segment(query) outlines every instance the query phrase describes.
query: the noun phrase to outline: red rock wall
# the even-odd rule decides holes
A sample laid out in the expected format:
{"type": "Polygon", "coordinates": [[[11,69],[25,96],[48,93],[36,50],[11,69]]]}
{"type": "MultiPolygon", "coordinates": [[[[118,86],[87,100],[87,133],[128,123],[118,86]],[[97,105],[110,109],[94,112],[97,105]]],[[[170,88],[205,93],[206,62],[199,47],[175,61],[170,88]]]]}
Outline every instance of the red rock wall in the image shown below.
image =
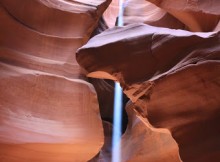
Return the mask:
{"type": "Polygon", "coordinates": [[[100,0],[89,1],[85,0],[70,1],[66,0],[0,0],[0,162],[28,162],[32,161],[43,162],[107,162],[111,161],[111,142],[112,124],[103,120],[112,121],[113,101],[113,82],[100,79],[108,79],[120,82],[124,92],[130,100],[126,106],[129,121],[126,132],[122,136],[121,145],[121,162],[220,162],[220,131],[219,127],[220,117],[220,56],[219,11],[220,3],[216,0],[175,0],[127,0],[124,4],[124,27],[114,27],[118,11],[118,1],[100,0]],[[89,79],[85,76],[92,77],[97,79],[89,79]],[[106,27],[105,20],[110,29],[106,27]]]}
{"type": "Polygon", "coordinates": [[[102,122],[100,117],[97,97],[94,87],[86,81],[83,70],[79,66],[75,59],[75,51],[86,42],[97,25],[99,19],[110,1],[94,1],[91,5],[91,2],[75,2],[56,0],[1,0],[0,5],[0,104],[0,162],[28,162],[33,161],[42,162],[87,161],[97,154],[103,145],[104,140],[102,122]]]}
{"type": "MultiPolygon", "coordinates": [[[[166,1],[161,1],[155,4],[180,21],[186,26],[185,30],[173,30],[171,26],[164,26],[167,28],[156,27],[140,24],[132,24],[132,18],[128,20],[128,13],[139,15],[144,12],[134,8],[139,5],[128,6],[134,2],[128,0],[125,9],[125,20],[132,25],[121,27],[116,27],[102,33],[93,38],[84,46],[79,49],[76,56],[78,63],[89,72],[88,76],[99,78],[106,78],[119,81],[125,93],[133,103],[133,106],[128,106],[128,114],[130,114],[128,128],[122,138],[122,161],[180,161],[178,154],[183,162],[204,162],[211,161],[216,162],[220,161],[220,140],[218,139],[220,132],[218,125],[220,117],[220,77],[220,57],[219,34],[217,25],[219,20],[219,14],[215,12],[210,13],[210,5],[198,11],[193,8],[172,8],[177,2],[171,4],[166,1]],[[161,139],[158,138],[158,133],[162,133],[161,139]],[[162,129],[171,133],[164,134],[162,129]],[[165,139],[170,142],[163,145],[165,139]],[[204,32],[190,32],[187,30],[204,32]],[[156,156],[151,153],[157,151],[156,156]],[[215,28],[215,32],[211,32],[215,28]]],[[[157,26],[156,24],[138,19],[142,22],[157,26]]]]}

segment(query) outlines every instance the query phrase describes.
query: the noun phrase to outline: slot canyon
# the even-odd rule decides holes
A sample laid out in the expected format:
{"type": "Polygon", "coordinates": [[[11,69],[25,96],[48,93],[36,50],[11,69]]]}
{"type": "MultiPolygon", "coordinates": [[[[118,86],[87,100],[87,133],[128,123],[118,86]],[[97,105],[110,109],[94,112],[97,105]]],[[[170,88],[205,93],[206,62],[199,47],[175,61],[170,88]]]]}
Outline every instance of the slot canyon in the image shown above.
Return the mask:
{"type": "Polygon", "coordinates": [[[118,26],[120,7],[119,0],[0,0],[0,162],[112,162],[112,147],[114,112],[114,102],[115,82],[119,83],[123,91],[122,110],[122,133],[120,142],[120,162],[220,162],[220,0],[123,0],[123,26],[118,26]]]}

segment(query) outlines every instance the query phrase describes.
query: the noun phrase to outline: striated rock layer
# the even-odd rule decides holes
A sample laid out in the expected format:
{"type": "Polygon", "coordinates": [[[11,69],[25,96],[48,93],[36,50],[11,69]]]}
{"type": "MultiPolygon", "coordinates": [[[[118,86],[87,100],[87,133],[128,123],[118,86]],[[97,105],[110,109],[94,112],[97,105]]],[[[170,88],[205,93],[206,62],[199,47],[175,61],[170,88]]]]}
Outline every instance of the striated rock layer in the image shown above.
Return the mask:
{"type": "Polygon", "coordinates": [[[1,101],[0,149],[0,153],[3,161],[28,161],[32,160],[39,161],[86,161],[97,153],[102,144],[103,137],[99,114],[98,105],[95,91],[89,83],[78,79],[69,79],[59,76],[32,70],[22,68],[2,63],[0,65],[1,76],[0,89],[1,93],[0,97],[1,101]]]}
{"type": "Polygon", "coordinates": [[[136,23],[143,23],[154,26],[171,28],[176,29],[184,29],[185,27],[185,25],[183,24],[177,19],[164,10],[151,3],[146,1],[147,0],[126,0],[124,6],[124,12],[123,17],[125,26],[126,25],[136,23]]]}
{"type": "Polygon", "coordinates": [[[220,12],[219,8],[220,4],[220,1],[216,0],[208,0],[210,1],[204,0],[174,0],[176,1],[170,0],[146,0],[154,4],[163,9],[175,17],[187,26],[190,31],[199,32],[199,31],[203,31],[207,32],[210,31],[215,30],[215,28],[219,22],[220,16],[220,12]]]}
{"type": "Polygon", "coordinates": [[[116,24],[116,20],[119,13],[119,0],[112,0],[111,4],[109,6],[106,10],[103,15],[106,22],[109,27],[114,27],[116,24]]]}
{"type": "Polygon", "coordinates": [[[75,51],[87,41],[95,28],[100,17],[110,2],[105,0],[85,1],[43,0],[0,0],[0,89],[0,156],[1,162],[28,162],[32,161],[43,162],[83,162],[87,161],[96,155],[102,147],[104,141],[102,123],[99,113],[98,102],[95,91],[92,85],[84,80],[85,78],[83,72],[75,60],[75,51]]]}
{"type": "Polygon", "coordinates": [[[100,161],[107,162],[111,161],[111,141],[112,127],[110,123],[100,120],[99,107],[103,120],[112,121],[112,113],[114,88],[111,80],[87,79],[85,75],[96,78],[109,79],[120,82],[124,92],[130,99],[127,105],[129,120],[127,129],[122,138],[121,152],[122,162],[182,162],[208,162],[220,162],[220,129],[218,125],[220,121],[220,45],[220,32],[205,33],[201,32],[219,31],[220,25],[220,17],[219,4],[218,0],[127,0],[124,5],[124,20],[125,24],[141,23],[120,28],[116,27],[103,32],[107,27],[105,19],[109,27],[114,27],[118,13],[118,0],[113,0],[111,4],[109,0],[0,0],[0,134],[0,162],[27,162],[31,161],[44,162],[71,162],[100,161]],[[85,44],[92,37],[92,39],[75,54],[78,48],[85,44]],[[192,31],[175,30],[171,29],[183,29],[192,31]],[[108,10],[102,15],[110,3],[108,10]],[[79,63],[84,69],[80,68],[79,63]]]}
{"type": "Polygon", "coordinates": [[[220,132],[218,125],[220,121],[220,61],[220,48],[219,44],[220,38],[220,33],[196,33],[180,30],[174,30],[154,27],[142,24],[137,24],[119,28],[117,27],[106,31],[90,40],[86,45],[79,49],[76,56],[79,64],[87,70],[90,77],[102,78],[106,78],[119,81],[124,91],[134,104],[135,109],[142,117],[147,118],[153,127],[168,129],[178,144],[180,156],[183,161],[190,162],[205,162],[209,160],[216,162],[220,160],[219,154],[220,152],[220,140],[218,139],[220,132]]]}
{"type": "MultiPolygon", "coordinates": [[[[166,27],[176,29],[184,29],[196,32],[206,31],[204,32],[215,31],[219,31],[219,24],[220,16],[219,5],[220,5],[218,0],[174,0],[176,1],[170,0],[125,0],[124,3],[124,24],[140,23],[140,22],[155,26],[166,27]]],[[[118,12],[118,0],[113,0],[110,6],[106,11],[104,15],[105,20],[106,20],[109,27],[114,27],[117,18],[118,12]]]]}
{"type": "Polygon", "coordinates": [[[161,129],[153,128],[150,124],[148,120],[139,115],[139,114],[135,109],[135,105],[129,102],[126,107],[127,113],[128,113],[129,121],[127,129],[121,140],[122,162],[135,162],[133,161],[142,162],[147,162],[145,161],[154,162],[162,162],[166,161],[173,162],[181,162],[179,155],[179,152],[177,144],[167,129],[161,129]]]}

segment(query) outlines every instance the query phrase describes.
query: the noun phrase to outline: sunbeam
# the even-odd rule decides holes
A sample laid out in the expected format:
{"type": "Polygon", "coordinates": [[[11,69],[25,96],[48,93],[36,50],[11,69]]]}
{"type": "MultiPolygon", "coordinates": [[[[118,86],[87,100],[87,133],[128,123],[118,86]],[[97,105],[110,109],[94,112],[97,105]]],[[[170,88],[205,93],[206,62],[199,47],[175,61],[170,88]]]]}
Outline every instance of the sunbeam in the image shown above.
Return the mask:
{"type": "MultiPolygon", "coordinates": [[[[114,103],[114,115],[113,128],[113,132],[112,149],[112,162],[120,162],[121,160],[121,149],[120,151],[121,143],[122,125],[122,105],[123,101],[122,94],[122,90],[119,83],[115,83],[114,103]]],[[[123,0],[119,0],[119,13],[118,17],[117,26],[123,26],[123,0]]]]}

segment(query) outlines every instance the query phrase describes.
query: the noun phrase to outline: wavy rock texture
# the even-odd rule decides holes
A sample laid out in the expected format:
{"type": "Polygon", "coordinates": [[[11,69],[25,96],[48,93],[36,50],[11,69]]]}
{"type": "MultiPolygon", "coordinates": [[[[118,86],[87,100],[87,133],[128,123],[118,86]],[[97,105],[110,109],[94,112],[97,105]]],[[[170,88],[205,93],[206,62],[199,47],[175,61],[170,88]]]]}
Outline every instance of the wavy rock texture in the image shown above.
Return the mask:
{"type": "Polygon", "coordinates": [[[220,15],[219,5],[220,7],[220,1],[216,0],[208,0],[210,1],[202,0],[175,0],[177,1],[169,0],[146,0],[167,11],[169,13],[175,17],[187,26],[190,31],[198,32],[200,31],[204,31],[206,32],[214,30],[216,26],[219,23],[220,15]]]}
{"type": "MultiPolygon", "coordinates": [[[[124,6],[125,11],[124,14],[124,20],[125,24],[140,23],[140,22],[155,26],[166,27],[176,29],[184,29],[196,32],[205,31],[205,32],[212,31],[217,31],[220,29],[216,27],[219,22],[220,17],[219,5],[220,5],[218,0],[212,0],[208,1],[204,0],[175,0],[177,1],[169,0],[126,0],[124,6]]],[[[109,27],[114,27],[118,13],[118,0],[113,0],[109,8],[105,11],[104,17],[109,27]]]]}
{"type": "Polygon", "coordinates": [[[96,155],[102,147],[104,141],[102,123],[99,113],[97,97],[93,85],[81,79],[85,79],[83,72],[75,60],[75,51],[87,41],[95,28],[100,17],[110,2],[110,1],[99,0],[91,2],[87,1],[41,0],[0,0],[0,7],[0,96],[0,156],[1,162],[28,162],[32,161],[43,162],[71,162],[83,162],[87,161],[96,155]]]}
{"type": "MultiPolygon", "coordinates": [[[[79,64],[87,70],[90,77],[105,78],[119,81],[124,91],[134,104],[137,112],[142,116],[148,119],[153,127],[166,128],[171,132],[179,147],[180,156],[183,161],[190,162],[206,162],[210,160],[214,162],[218,162],[220,159],[219,155],[220,151],[220,140],[218,139],[220,132],[218,125],[220,117],[220,76],[220,64],[219,60],[220,48],[219,44],[220,38],[219,33],[196,33],[180,30],[174,30],[163,28],[159,28],[141,24],[119,27],[108,30],[93,38],[84,46],[80,48],[76,56],[79,64]]],[[[142,156],[136,153],[137,157],[142,156]]]]}
{"type": "Polygon", "coordinates": [[[136,23],[143,23],[154,26],[171,28],[176,29],[184,29],[185,27],[185,25],[183,24],[177,19],[168,13],[164,10],[145,0],[126,0],[124,6],[124,24],[126,25],[136,23]]]}
{"type": "Polygon", "coordinates": [[[21,68],[14,66],[1,63],[1,80],[0,85],[1,97],[1,121],[0,150],[2,161],[28,161],[32,160],[37,161],[86,161],[97,153],[102,144],[103,137],[99,114],[98,105],[95,91],[89,83],[78,79],[69,79],[59,76],[32,70],[21,68]]]}
{"type": "MultiPolygon", "coordinates": [[[[212,41],[212,46],[217,46],[218,42],[216,39],[218,34],[212,33],[196,33],[180,30],[173,30],[165,28],[159,28],[141,24],[134,24],[122,28],[118,27],[108,30],[91,39],[86,45],[79,49],[78,54],[76,55],[78,63],[89,72],[88,76],[101,77],[116,80],[118,80],[125,86],[149,79],[155,75],[157,75],[167,71],[184,58],[188,56],[193,50],[197,50],[199,45],[205,49],[205,45],[212,41]],[[129,66],[134,62],[137,67],[129,66]],[[114,66],[116,68],[110,68],[114,66]]],[[[202,55],[196,54],[200,57],[205,57],[202,55]]]]}
{"type": "Polygon", "coordinates": [[[217,0],[212,0],[208,1],[204,0],[175,0],[177,1],[169,0],[146,0],[159,6],[161,6],[167,8],[173,9],[174,8],[178,10],[188,10],[201,11],[201,12],[215,15],[219,15],[220,13],[219,8],[220,2],[217,0]]]}
{"type": "Polygon", "coordinates": [[[179,155],[178,147],[176,142],[175,141],[172,137],[170,133],[167,129],[161,129],[153,128],[149,123],[147,119],[140,116],[138,112],[135,109],[135,105],[131,103],[128,103],[126,107],[127,112],[129,117],[129,121],[127,129],[125,133],[122,138],[121,144],[122,158],[122,162],[135,162],[133,161],[142,162],[147,162],[145,161],[154,162],[162,162],[166,161],[173,162],[179,162],[181,161],[179,155]]]}
{"type": "Polygon", "coordinates": [[[103,15],[106,22],[109,27],[114,27],[116,25],[116,21],[119,11],[119,0],[112,0],[111,4],[109,6],[106,11],[105,11],[103,15]]]}
{"type": "MultiPolygon", "coordinates": [[[[123,5],[124,9],[123,20],[124,18],[124,24],[126,25],[136,23],[140,23],[140,22],[155,26],[165,27],[179,29],[184,29],[186,25],[182,24],[179,20],[172,16],[164,10],[145,0],[126,0],[123,5]]],[[[104,13],[104,18],[106,22],[109,27],[113,27],[116,26],[116,23],[119,10],[119,0],[113,0],[108,8],[104,13]]]]}
{"type": "Polygon", "coordinates": [[[111,161],[111,142],[112,128],[111,124],[103,120],[112,121],[113,117],[112,112],[114,92],[112,81],[100,79],[109,79],[120,82],[124,92],[130,99],[126,107],[129,119],[128,127],[122,138],[121,152],[122,162],[208,162],[220,162],[220,129],[218,125],[220,121],[220,35],[219,31],[220,25],[219,0],[127,0],[124,5],[124,17],[125,27],[114,27],[117,19],[118,11],[118,0],[100,0],[0,0],[0,141],[0,162],[7,162],[107,162],[111,161]],[[107,26],[115,28],[106,30],[107,26]],[[87,79],[85,75],[93,78],[87,79]]]}

